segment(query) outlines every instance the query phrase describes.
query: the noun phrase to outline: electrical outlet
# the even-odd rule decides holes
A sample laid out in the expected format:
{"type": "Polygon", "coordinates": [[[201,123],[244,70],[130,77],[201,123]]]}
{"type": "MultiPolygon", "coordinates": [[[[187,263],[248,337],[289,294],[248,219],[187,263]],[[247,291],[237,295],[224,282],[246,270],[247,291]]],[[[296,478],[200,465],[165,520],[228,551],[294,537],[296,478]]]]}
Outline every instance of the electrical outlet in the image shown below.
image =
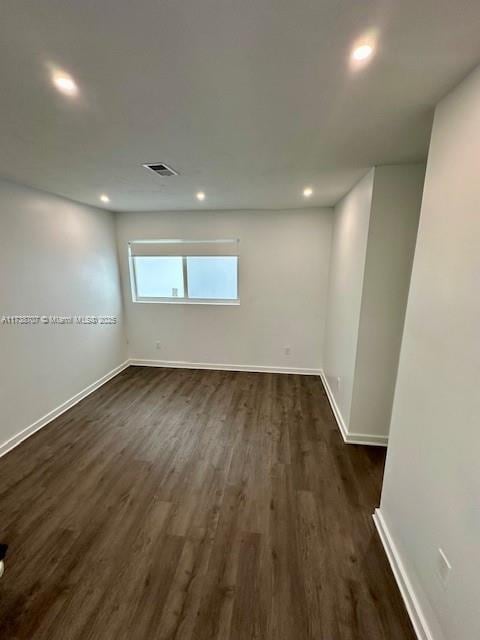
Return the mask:
{"type": "Polygon", "coordinates": [[[291,350],[290,346],[286,346],[285,345],[284,350],[285,355],[289,356],[291,352],[291,350]]]}
{"type": "Polygon", "coordinates": [[[437,561],[438,571],[441,578],[444,584],[446,583],[449,577],[452,567],[446,555],[442,549],[438,547],[438,554],[437,561]]]}
{"type": "Polygon", "coordinates": [[[156,341],[155,346],[156,349],[159,350],[161,349],[161,343],[160,341],[156,341]]]}

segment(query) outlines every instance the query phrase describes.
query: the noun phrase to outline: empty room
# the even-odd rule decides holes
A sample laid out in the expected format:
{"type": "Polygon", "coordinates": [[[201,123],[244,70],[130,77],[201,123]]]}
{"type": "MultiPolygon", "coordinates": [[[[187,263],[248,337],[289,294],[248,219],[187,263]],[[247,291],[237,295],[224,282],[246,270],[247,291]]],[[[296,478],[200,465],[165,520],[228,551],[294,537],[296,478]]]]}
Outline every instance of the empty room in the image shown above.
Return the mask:
{"type": "Polygon", "coordinates": [[[1,640],[480,640],[480,37],[480,4],[473,0],[136,0],[3,0],[0,21],[0,632],[1,640]]]}

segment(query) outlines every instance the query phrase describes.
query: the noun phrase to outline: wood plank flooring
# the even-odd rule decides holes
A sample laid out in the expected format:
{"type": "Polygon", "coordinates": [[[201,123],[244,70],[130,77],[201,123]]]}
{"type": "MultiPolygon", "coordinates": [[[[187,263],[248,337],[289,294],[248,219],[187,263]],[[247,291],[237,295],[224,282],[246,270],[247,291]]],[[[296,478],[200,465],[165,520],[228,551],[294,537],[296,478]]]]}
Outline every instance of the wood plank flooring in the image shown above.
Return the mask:
{"type": "Polygon", "coordinates": [[[10,544],[6,573],[0,581],[0,637],[5,640],[411,640],[415,637],[370,517],[379,500],[384,460],[383,449],[343,445],[319,378],[293,375],[198,371],[130,367],[0,460],[0,541],[10,544]]]}

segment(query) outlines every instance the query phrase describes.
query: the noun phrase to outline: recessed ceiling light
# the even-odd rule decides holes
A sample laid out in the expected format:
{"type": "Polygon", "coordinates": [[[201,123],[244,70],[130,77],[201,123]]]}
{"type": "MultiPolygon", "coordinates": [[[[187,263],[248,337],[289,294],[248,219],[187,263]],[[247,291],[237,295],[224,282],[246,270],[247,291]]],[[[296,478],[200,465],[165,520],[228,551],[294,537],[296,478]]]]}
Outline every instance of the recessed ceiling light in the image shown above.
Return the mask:
{"type": "Polygon", "coordinates": [[[110,198],[105,194],[103,194],[100,196],[100,200],[104,203],[108,203],[110,202],[110,198]]]}
{"type": "Polygon", "coordinates": [[[374,51],[374,47],[371,44],[365,43],[355,47],[352,52],[352,60],[359,62],[365,61],[371,57],[374,51]]]}
{"type": "Polygon", "coordinates": [[[201,201],[203,201],[205,198],[205,193],[203,192],[198,192],[196,195],[197,199],[201,201]]]}
{"type": "Polygon", "coordinates": [[[55,71],[52,76],[52,81],[58,90],[64,94],[70,96],[75,96],[78,92],[78,88],[75,82],[71,76],[63,72],[55,71]]]}
{"type": "Polygon", "coordinates": [[[310,197],[313,193],[313,189],[309,187],[308,187],[304,189],[303,194],[306,197],[310,197]]]}

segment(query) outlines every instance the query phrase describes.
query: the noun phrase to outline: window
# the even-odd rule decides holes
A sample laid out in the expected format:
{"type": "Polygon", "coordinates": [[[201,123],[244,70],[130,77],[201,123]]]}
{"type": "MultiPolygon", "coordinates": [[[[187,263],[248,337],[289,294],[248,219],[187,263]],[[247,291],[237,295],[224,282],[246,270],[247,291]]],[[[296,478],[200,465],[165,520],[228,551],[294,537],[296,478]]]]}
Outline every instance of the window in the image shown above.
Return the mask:
{"type": "Polygon", "coordinates": [[[136,292],[138,297],[142,298],[169,297],[184,297],[183,265],[183,261],[182,257],[161,257],[157,256],[151,257],[143,256],[134,258],[135,277],[137,288],[136,292]]]}
{"type": "Polygon", "coordinates": [[[235,256],[190,256],[186,257],[187,265],[188,297],[194,299],[237,299],[238,295],[237,288],[237,266],[238,258],[235,256]]]}
{"type": "Polygon", "coordinates": [[[238,279],[238,240],[196,241],[159,240],[157,241],[135,241],[129,243],[129,252],[132,298],[134,302],[161,302],[231,304],[239,304],[238,279]]]}

